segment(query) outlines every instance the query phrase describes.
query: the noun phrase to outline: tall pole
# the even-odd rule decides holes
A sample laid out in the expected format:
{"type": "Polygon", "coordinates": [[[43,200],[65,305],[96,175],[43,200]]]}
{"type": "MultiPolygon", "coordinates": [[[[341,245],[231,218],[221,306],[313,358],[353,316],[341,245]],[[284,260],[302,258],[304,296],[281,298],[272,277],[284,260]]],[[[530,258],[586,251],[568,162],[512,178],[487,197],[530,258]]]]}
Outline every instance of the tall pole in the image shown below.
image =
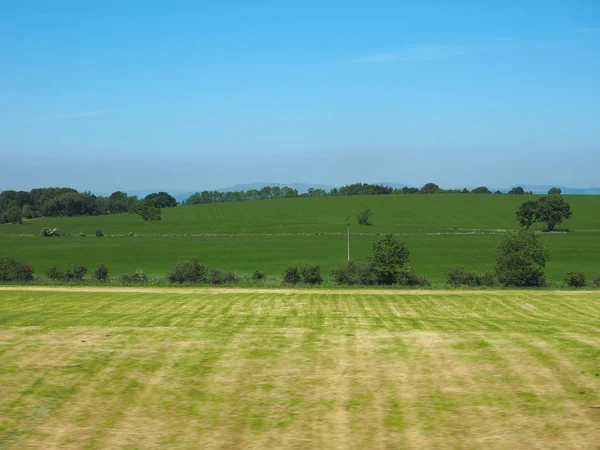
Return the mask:
{"type": "Polygon", "coordinates": [[[350,218],[348,215],[347,222],[347,238],[348,256],[348,265],[350,262],[350,218]]]}

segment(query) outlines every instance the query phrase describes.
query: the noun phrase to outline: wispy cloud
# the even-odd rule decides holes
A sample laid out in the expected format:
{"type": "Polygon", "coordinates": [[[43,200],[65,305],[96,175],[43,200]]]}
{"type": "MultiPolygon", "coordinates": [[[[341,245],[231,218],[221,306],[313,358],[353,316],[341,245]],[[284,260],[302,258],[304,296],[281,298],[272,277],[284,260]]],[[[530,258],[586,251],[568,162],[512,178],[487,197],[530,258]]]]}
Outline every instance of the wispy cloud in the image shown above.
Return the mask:
{"type": "Polygon", "coordinates": [[[400,63],[409,64],[446,59],[467,54],[488,52],[492,49],[467,45],[421,45],[419,46],[414,46],[395,51],[377,53],[361,56],[348,61],[353,64],[379,64],[400,63]]]}
{"type": "Polygon", "coordinates": [[[87,112],[63,113],[57,113],[38,116],[34,116],[31,120],[36,121],[55,120],[74,119],[99,115],[105,113],[102,111],[91,111],[87,112]]]}

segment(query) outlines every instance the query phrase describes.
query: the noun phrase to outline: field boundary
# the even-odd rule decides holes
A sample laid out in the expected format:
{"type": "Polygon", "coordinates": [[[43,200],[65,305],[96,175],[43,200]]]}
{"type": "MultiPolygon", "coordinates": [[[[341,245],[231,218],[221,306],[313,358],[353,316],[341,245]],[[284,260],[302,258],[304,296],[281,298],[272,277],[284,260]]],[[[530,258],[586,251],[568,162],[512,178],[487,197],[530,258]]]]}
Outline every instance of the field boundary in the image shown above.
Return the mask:
{"type": "MultiPolygon", "coordinates": [[[[295,294],[337,295],[342,294],[354,295],[359,294],[392,296],[431,295],[461,296],[467,294],[475,294],[483,296],[511,293],[520,293],[538,290],[511,289],[503,290],[432,289],[417,289],[413,290],[403,289],[346,289],[314,288],[310,289],[302,288],[200,288],[178,287],[91,287],[79,286],[75,287],[45,286],[0,286],[0,292],[7,291],[51,292],[112,293],[139,293],[184,294],[295,294]]],[[[587,295],[600,296],[600,291],[578,290],[539,290],[541,292],[556,294],[581,295],[587,295]]]]}

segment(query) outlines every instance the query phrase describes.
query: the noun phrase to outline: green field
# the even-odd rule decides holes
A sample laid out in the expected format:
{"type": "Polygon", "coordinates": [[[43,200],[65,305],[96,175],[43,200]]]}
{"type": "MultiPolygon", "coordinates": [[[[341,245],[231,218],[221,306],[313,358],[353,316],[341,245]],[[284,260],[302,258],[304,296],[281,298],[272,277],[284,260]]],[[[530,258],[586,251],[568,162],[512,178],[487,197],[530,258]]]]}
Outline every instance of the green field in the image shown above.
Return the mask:
{"type": "Polygon", "coordinates": [[[597,449],[600,439],[600,299],[598,292],[520,291],[316,291],[89,288],[53,290],[0,288],[0,448],[126,448],[468,448],[597,449]]]}
{"type": "MultiPolygon", "coordinates": [[[[451,195],[394,195],[379,196],[304,198],[201,205],[163,209],[161,222],[144,222],[138,216],[127,214],[92,217],[43,218],[27,221],[23,226],[8,224],[0,225],[0,253],[14,256],[32,265],[38,274],[43,274],[50,267],[83,264],[91,268],[101,261],[108,265],[113,275],[129,273],[140,267],[152,276],[162,277],[173,263],[196,256],[210,266],[248,273],[258,269],[273,277],[280,277],[286,265],[307,263],[320,264],[327,276],[332,266],[343,264],[346,258],[345,221],[347,216],[354,218],[365,207],[372,208],[374,225],[370,227],[352,225],[352,257],[360,262],[366,260],[372,244],[384,233],[394,233],[411,249],[411,262],[417,270],[437,283],[443,283],[445,269],[458,263],[472,270],[492,269],[494,248],[504,230],[516,228],[515,211],[521,203],[533,196],[451,195]],[[37,235],[42,227],[56,227],[71,235],[60,238],[43,238],[37,235]],[[93,237],[97,228],[104,232],[104,238],[93,237]]],[[[551,260],[548,266],[548,279],[559,284],[567,271],[583,271],[589,281],[600,269],[600,196],[566,196],[574,215],[562,225],[569,233],[544,235],[543,239],[551,251],[551,260]]]]}

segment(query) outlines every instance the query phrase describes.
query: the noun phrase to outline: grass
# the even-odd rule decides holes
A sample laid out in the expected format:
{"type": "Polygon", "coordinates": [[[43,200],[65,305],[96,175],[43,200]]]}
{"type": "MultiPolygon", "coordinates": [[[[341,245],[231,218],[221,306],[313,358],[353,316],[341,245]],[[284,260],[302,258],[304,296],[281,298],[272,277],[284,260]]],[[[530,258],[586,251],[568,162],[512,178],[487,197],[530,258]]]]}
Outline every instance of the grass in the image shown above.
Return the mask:
{"type": "MultiPolygon", "coordinates": [[[[395,195],[389,196],[334,197],[239,202],[163,209],[163,221],[145,223],[136,215],[123,214],[95,217],[42,218],[28,221],[22,226],[8,224],[0,225],[0,253],[8,254],[32,265],[37,274],[44,274],[51,266],[86,265],[90,270],[101,262],[106,263],[114,276],[142,268],[151,276],[162,277],[171,266],[184,259],[197,257],[209,266],[249,273],[257,269],[277,278],[289,264],[320,263],[326,276],[334,265],[343,264],[346,259],[345,219],[349,214],[353,219],[366,206],[373,211],[373,227],[352,225],[353,233],[367,233],[352,236],[352,258],[361,262],[365,262],[373,243],[387,232],[398,234],[398,238],[405,241],[411,251],[411,262],[421,274],[440,284],[444,282],[444,270],[458,263],[472,270],[488,270],[493,267],[495,247],[503,231],[516,227],[515,212],[519,204],[532,196],[452,195],[395,195]],[[37,235],[42,227],[57,227],[72,236],[57,238],[43,238],[37,235]],[[101,229],[106,237],[95,238],[95,229],[101,229]],[[88,236],[79,237],[80,231],[88,236]]],[[[583,271],[589,281],[600,271],[600,196],[565,196],[572,207],[574,217],[564,223],[571,233],[545,235],[544,239],[552,253],[548,267],[548,279],[554,284],[562,282],[567,271],[583,271]]]]}
{"type": "Polygon", "coordinates": [[[154,289],[34,289],[0,288],[0,448],[493,448],[595,448],[600,440],[600,410],[589,408],[600,405],[600,319],[600,297],[597,292],[523,291],[456,292],[333,291],[154,289]]]}

